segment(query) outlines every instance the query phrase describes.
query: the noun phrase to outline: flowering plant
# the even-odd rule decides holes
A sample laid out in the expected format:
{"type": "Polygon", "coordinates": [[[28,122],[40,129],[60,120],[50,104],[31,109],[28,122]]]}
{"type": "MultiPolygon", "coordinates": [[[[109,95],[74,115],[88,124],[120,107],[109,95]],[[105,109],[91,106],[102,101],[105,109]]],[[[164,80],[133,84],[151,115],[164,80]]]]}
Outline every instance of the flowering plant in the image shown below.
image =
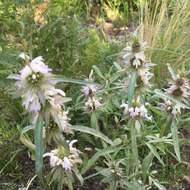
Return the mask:
{"type": "Polygon", "coordinates": [[[80,81],[70,80],[82,85],[77,92],[77,97],[72,98],[72,104],[70,108],[66,105],[71,99],[67,97],[64,90],[56,87],[57,83],[62,82],[71,82],[63,77],[52,74],[52,70],[44,63],[44,59],[40,56],[34,59],[22,53],[20,56],[24,61],[25,65],[18,75],[10,75],[9,78],[16,80],[16,95],[21,98],[23,107],[26,109],[31,117],[31,125],[24,128],[21,134],[21,140],[34,154],[36,165],[36,173],[42,181],[48,180],[47,187],[61,189],[67,187],[71,190],[83,184],[88,179],[97,175],[102,175],[102,183],[106,183],[110,189],[120,189],[135,188],[150,189],[154,186],[161,190],[165,188],[158,180],[158,173],[152,166],[164,165],[166,160],[165,155],[174,159],[179,162],[181,161],[180,146],[178,134],[178,129],[185,110],[189,109],[189,102],[188,100],[190,92],[189,81],[186,74],[180,72],[176,73],[168,64],[168,69],[172,77],[165,89],[156,89],[150,80],[154,75],[152,71],[153,65],[147,55],[148,47],[135,36],[130,44],[119,55],[118,61],[113,63],[107,72],[102,72],[101,69],[94,65],[87,79],[80,81]],[[42,173],[43,165],[43,159],[46,159],[49,158],[50,171],[48,176],[43,177],[42,173]],[[34,136],[35,144],[31,140],[27,138],[26,134],[30,129],[34,129],[34,136]],[[79,149],[73,146],[78,141],[79,149]],[[75,185],[79,180],[80,184],[75,185]],[[92,171],[97,173],[91,174],[92,171]]]}

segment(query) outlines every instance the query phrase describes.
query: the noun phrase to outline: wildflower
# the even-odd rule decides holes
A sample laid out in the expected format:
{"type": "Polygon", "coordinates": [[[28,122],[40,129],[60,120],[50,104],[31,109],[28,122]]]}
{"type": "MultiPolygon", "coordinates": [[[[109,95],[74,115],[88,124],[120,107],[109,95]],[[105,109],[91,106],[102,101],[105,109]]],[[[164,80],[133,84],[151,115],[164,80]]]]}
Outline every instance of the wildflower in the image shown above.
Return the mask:
{"type": "MultiPolygon", "coordinates": [[[[102,107],[101,98],[97,98],[95,97],[96,93],[98,90],[98,86],[94,84],[87,84],[87,85],[83,87],[82,91],[85,97],[86,97],[85,108],[86,111],[94,111],[102,107]]],[[[93,70],[92,70],[87,80],[88,81],[92,82],[93,81],[92,77],[93,73],[93,70]]]]}
{"type": "Polygon", "coordinates": [[[68,127],[70,127],[70,122],[69,124],[70,119],[68,116],[68,111],[65,111],[64,103],[65,103],[71,100],[70,98],[65,97],[65,92],[59,89],[52,87],[52,88],[46,91],[46,95],[47,101],[49,104],[49,113],[59,128],[61,132],[70,133],[72,133],[72,130],[68,127]]]}
{"type": "Polygon", "coordinates": [[[53,167],[61,166],[65,171],[67,171],[71,172],[77,165],[82,163],[82,161],[80,157],[80,153],[82,153],[75,147],[73,147],[73,144],[77,142],[77,140],[73,140],[68,144],[68,148],[62,147],[62,146],[57,149],[55,149],[48,153],[45,153],[44,156],[45,157],[49,156],[50,158],[50,166],[53,167]]]}
{"type": "Polygon", "coordinates": [[[159,104],[159,105],[161,109],[162,110],[174,116],[175,118],[176,116],[181,114],[181,106],[174,103],[169,100],[165,100],[165,102],[159,104]]]}
{"type": "Polygon", "coordinates": [[[165,91],[169,94],[177,98],[184,98],[186,99],[190,97],[190,87],[189,80],[185,78],[181,77],[178,75],[177,74],[177,78],[171,81],[170,81],[169,85],[170,85],[165,91]]]}
{"type": "Polygon", "coordinates": [[[130,63],[133,68],[137,69],[143,66],[143,65],[146,61],[146,57],[144,53],[145,52],[138,52],[140,53],[135,53],[131,59],[130,58],[130,63]]]}
{"type": "Polygon", "coordinates": [[[85,102],[85,110],[88,111],[94,111],[102,107],[103,106],[101,102],[101,99],[97,99],[94,97],[90,98],[92,97],[88,98],[87,102],[85,102]]]}
{"type": "Polygon", "coordinates": [[[174,97],[183,101],[187,101],[185,100],[189,99],[190,95],[190,83],[188,79],[186,77],[185,79],[185,74],[183,73],[179,74],[181,73],[175,73],[173,69],[168,64],[168,69],[170,73],[172,78],[169,82],[169,87],[165,89],[165,92],[168,94],[173,96],[174,97]]]}
{"type": "Polygon", "coordinates": [[[150,72],[149,71],[148,67],[147,69],[142,69],[138,70],[137,77],[137,87],[149,87],[151,86],[150,81],[150,80],[153,76],[154,75],[150,72]]]}
{"type": "Polygon", "coordinates": [[[72,133],[72,131],[69,127],[72,125],[69,123],[70,119],[68,116],[68,111],[65,111],[63,110],[58,112],[51,111],[51,113],[55,123],[57,124],[60,130],[61,131],[67,133],[72,133]]]}
{"type": "Polygon", "coordinates": [[[53,88],[54,83],[56,82],[51,79],[51,69],[42,61],[44,61],[42,57],[41,56],[34,58],[36,59],[31,60],[30,57],[22,53],[21,53],[20,57],[21,57],[27,61],[28,63],[20,72],[20,74],[16,75],[10,75],[9,78],[14,79],[16,80],[16,84],[18,96],[22,97],[22,103],[26,110],[30,111],[28,112],[36,113],[40,111],[42,106],[45,104],[46,100],[46,96],[45,94],[47,90],[53,88]]]}
{"type": "Polygon", "coordinates": [[[124,116],[128,116],[133,119],[143,118],[147,120],[151,120],[151,118],[148,114],[148,111],[145,106],[140,104],[139,97],[138,97],[136,101],[133,101],[133,103],[131,107],[128,106],[128,104],[124,103],[119,107],[124,108],[123,114],[124,116]]]}
{"type": "MultiPolygon", "coordinates": [[[[125,68],[128,73],[129,74],[128,79],[129,80],[131,76],[131,71],[135,71],[137,75],[136,86],[139,89],[146,89],[151,86],[149,82],[153,75],[150,71],[151,67],[154,66],[149,59],[148,60],[145,54],[145,51],[147,47],[146,43],[141,43],[136,36],[133,40],[132,44],[123,50],[121,57],[119,59],[119,63],[125,68]]],[[[128,82],[127,84],[127,89],[128,87],[128,82]]]]}
{"type": "Polygon", "coordinates": [[[85,96],[86,97],[91,96],[97,92],[98,88],[96,85],[92,84],[87,84],[87,85],[83,87],[82,91],[85,96]]]}
{"type": "MultiPolygon", "coordinates": [[[[98,90],[98,86],[94,84],[86,84],[86,85],[82,87],[82,91],[85,97],[87,97],[91,96],[91,98],[94,94],[95,96],[95,94],[98,90]]],[[[89,75],[87,80],[86,78],[86,81],[91,82],[93,82],[93,70],[92,69],[89,75]]]]}
{"type": "Polygon", "coordinates": [[[144,52],[147,47],[146,43],[140,43],[137,37],[136,36],[133,40],[132,44],[123,49],[123,50],[121,54],[120,60],[119,62],[127,69],[137,69],[142,67],[149,66],[149,65],[144,52]]]}

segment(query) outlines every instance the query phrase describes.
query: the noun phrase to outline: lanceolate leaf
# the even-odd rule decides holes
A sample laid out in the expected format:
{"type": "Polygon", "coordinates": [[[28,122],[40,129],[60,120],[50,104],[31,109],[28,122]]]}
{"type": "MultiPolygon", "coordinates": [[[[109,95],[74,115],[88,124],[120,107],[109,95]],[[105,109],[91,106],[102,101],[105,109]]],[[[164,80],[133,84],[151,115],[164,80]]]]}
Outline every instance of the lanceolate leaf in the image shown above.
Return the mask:
{"type": "Polygon", "coordinates": [[[94,84],[98,85],[98,84],[91,82],[83,80],[79,80],[67,78],[60,75],[55,75],[51,78],[57,82],[71,83],[76,84],[85,85],[90,84],[94,84]]]}
{"type": "Polygon", "coordinates": [[[154,179],[151,177],[150,177],[154,185],[160,190],[166,190],[166,188],[161,184],[160,184],[158,180],[154,179]]]}
{"type": "Polygon", "coordinates": [[[178,132],[177,123],[175,120],[172,122],[171,129],[173,142],[174,148],[178,161],[182,160],[181,159],[180,154],[180,148],[179,143],[178,132]]]}
{"type": "Polygon", "coordinates": [[[130,107],[133,99],[133,98],[135,90],[137,75],[136,71],[135,73],[134,71],[131,75],[130,82],[129,80],[128,94],[128,104],[130,107]]]}
{"type": "Polygon", "coordinates": [[[97,153],[93,155],[93,157],[88,160],[87,164],[85,164],[82,170],[82,174],[83,174],[94,165],[97,160],[102,156],[118,151],[119,148],[117,147],[108,147],[110,148],[101,149],[103,150],[98,150],[98,151],[97,153]]]}
{"type": "Polygon", "coordinates": [[[26,136],[28,135],[24,133],[28,133],[27,132],[34,129],[34,126],[30,125],[28,126],[27,126],[21,130],[20,139],[21,142],[32,151],[36,150],[35,149],[35,146],[28,136],[26,136]]]}
{"type": "Polygon", "coordinates": [[[43,151],[44,153],[43,140],[42,136],[43,128],[43,121],[41,117],[39,117],[36,124],[35,131],[35,143],[36,147],[35,152],[35,164],[36,174],[40,177],[42,177],[43,159],[43,151]]]}
{"type": "Polygon", "coordinates": [[[159,161],[164,167],[164,163],[157,151],[157,150],[152,144],[148,143],[146,143],[146,144],[153,154],[159,161]]]}
{"type": "Polygon", "coordinates": [[[143,178],[145,182],[146,178],[146,177],[148,173],[150,167],[153,159],[154,157],[153,153],[151,152],[149,152],[149,153],[143,160],[142,164],[143,178]]]}
{"type": "Polygon", "coordinates": [[[93,65],[92,67],[94,71],[95,71],[98,76],[104,80],[105,80],[105,78],[100,70],[97,66],[93,65]]]}
{"type": "Polygon", "coordinates": [[[99,138],[103,140],[109,144],[111,144],[112,146],[113,143],[109,138],[99,131],[98,130],[83,126],[77,125],[72,125],[74,126],[70,126],[70,128],[76,131],[78,131],[86,133],[94,136],[99,138]]]}

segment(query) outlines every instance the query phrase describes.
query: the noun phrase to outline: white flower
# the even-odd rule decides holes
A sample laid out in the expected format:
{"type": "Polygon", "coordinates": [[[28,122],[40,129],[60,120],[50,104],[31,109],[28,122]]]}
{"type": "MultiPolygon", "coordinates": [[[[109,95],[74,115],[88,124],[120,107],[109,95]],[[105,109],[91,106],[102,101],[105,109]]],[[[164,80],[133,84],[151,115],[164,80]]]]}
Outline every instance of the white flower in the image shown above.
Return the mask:
{"type": "Polygon", "coordinates": [[[45,153],[44,156],[45,157],[49,156],[50,158],[50,165],[51,167],[55,167],[61,165],[62,165],[62,159],[61,159],[57,156],[58,152],[58,149],[54,149],[56,150],[53,150],[49,153],[45,153]]]}
{"type": "Polygon", "coordinates": [[[188,99],[190,96],[190,83],[188,79],[178,76],[177,77],[176,79],[169,82],[169,86],[170,85],[166,90],[165,88],[166,93],[168,93],[168,94],[173,96],[177,98],[186,99],[188,99]]]}
{"type": "Polygon", "coordinates": [[[150,73],[148,68],[141,68],[143,69],[139,69],[138,71],[137,86],[142,87],[142,86],[146,87],[150,87],[151,86],[150,83],[151,82],[149,82],[153,75],[154,74],[150,73]]]}
{"type": "Polygon", "coordinates": [[[38,72],[43,74],[47,74],[51,72],[53,70],[51,69],[46,65],[45,65],[43,61],[45,60],[41,57],[43,56],[39,56],[37,57],[31,61],[30,66],[33,72],[38,73],[38,72]]]}
{"type": "Polygon", "coordinates": [[[164,102],[159,104],[159,105],[161,109],[162,110],[174,116],[175,117],[181,114],[181,108],[183,108],[179,105],[170,101],[171,100],[165,100],[164,102]]]}
{"type": "Polygon", "coordinates": [[[82,90],[83,94],[87,97],[96,93],[98,89],[96,85],[90,84],[85,86],[82,88],[82,90]]]}
{"type": "Polygon", "coordinates": [[[42,106],[45,104],[46,100],[46,92],[50,89],[54,89],[55,81],[54,82],[52,78],[51,80],[51,70],[48,66],[44,64],[43,59],[41,56],[37,57],[33,60],[28,56],[21,52],[20,57],[26,60],[28,64],[21,70],[19,75],[10,75],[9,78],[17,80],[16,81],[17,90],[18,96],[22,97],[22,103],[25,108],[26,109],[30,112],[35,113],[40,111],[42,106]]]}
{"type": "Polygon", "coordinates": [[[119,107],[124,108],[123,114],[124,116],[128,116],[128,115],[133,119],[139,118],[143,118],[147,120],[151,120],[151,118],[152,117],[148,116],[148,111],[145,107],[144,105],[140,105],[138,101],[138,99],[134,104],[134,106],[129,107],[128,104],[123,103],[123,104],[119,107]]]}
{"type": "Polygon", "coordinates": [[[62,165],[65,170],[67,170],[71,171],[71,170],[73,166],[73,165],[68,158],[69,157],[64,157],[62,165]]]}
{"type": "Polygon", "coordinates": [[[28,60],[29,62],[30,58],[30,57],[23,52],[22,51],[19,55],[19,57],[23,59],[24,60],[28,60]]]}
{"type": "Polygon", "coordinates": [[[125,109],[124,110],[123,112],[125,116],[126,115],[129,113],[129,108],[128,104],[124,103],[122,103],[120,107],[125,109]]]}
{"type": "Polygon", "coordinates": [[[72,146],[77,142],[77,140],[73,140],[67,143],[69,143],[69,148],[71,153],[77,156],[79,156],[79,155],[81,152],[77,149],[75,149],[77,148],[72,146]]]}
{"type": "Polygon", "coordinates": [[[57,149],[52,150],[50,153],[46,153],[45,152],[44,157],[49,156],[50,158],[50,165],[51,167],[62,166],[62,168],[66,171],[67,171],[71,172],[73,168],[77,166],[77,165],[82,163],[82,161],[80,157],[79,153],[81,153],[77,148],[73,147],[73,144],[77,142],[77,140],[73,140],[68,144],[68,148],[62,147],[60,147],[57,149]]]}
{"type": "Polygon", "coordinates": [[[53,118],[55,122],[58,126],[61,131],[67,133],[72,133],[72,130],[68,127],[70,127],[70,122],[69,124],[70,118],[68,116],[68,111],[59,111],[61,112],[53,113],[52,114],[53,118]]]}
{"type": "Polygon", "coordinates": [[[121,53],[120,61],[123,66],[127,67],[127,68],[132,66],[133,67],[137,69],[137,68],[141,66],[143,65],[141,64],[146,62],[146,57],[144,53],[147,47],[147,44],[143,42],[144,43],[139,42],[137,37],[136,39],[135,37],[134,41],[125,48],[123,50],[121,53]]]}
{"type": "Polygon", "coordinates": [[[20,71],[21,76],[20,74],[21,79],[25,79],[26,78],[30,75],[32,74],[32,72],[31,68],[27,65],[20,71]]]}
{"type": "Polygon", "coordinates": [[[88,111],[94,111],[102,107],[103,106],[101,102],[100,101],[102,100],[98,99],[97,99],[94,97],[91,98],[90,96],[87,101],[86,103],[85,101],[85,110],[88,111]]]}

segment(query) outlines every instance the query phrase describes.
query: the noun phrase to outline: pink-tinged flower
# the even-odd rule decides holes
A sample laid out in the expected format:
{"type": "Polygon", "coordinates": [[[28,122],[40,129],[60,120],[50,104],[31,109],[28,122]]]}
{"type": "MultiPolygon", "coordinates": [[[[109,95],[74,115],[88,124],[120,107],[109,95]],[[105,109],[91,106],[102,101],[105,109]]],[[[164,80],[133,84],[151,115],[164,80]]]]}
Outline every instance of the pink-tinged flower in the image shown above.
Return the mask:
{"type": "Polygon", "coordinates": [[[178,76],[175,80],[170,81],[169,84],[170,85],[166,90],[165,88],[166,93],[168,93],[170,95],[175,96],[173,97],[184,99],[182,98],[187,99],[190,97],[190,83],[188,79],[178,76]]]}
{"type": "Polygon", "coordinates": [[[92,96],[97,92],[98,88],[96,85],[92,84],[88,84],[85,86],[83,86],[82,91],[85,96],[85,97],[92,96]]]}
{"type": "Polygon", "coordinates": [[[133,101],[133,103],[131,107],[127,106],[129,105],[124,103],[119,107],[123,108],[124,108],[124,109],[123,113],[124,117],[128,117],[128,116],[133,119],[137,119],[142,118],[147,120],[151,120],[151,118],[148,114],[148,111],[144,105],[140,104],[140,101],[138,97],[137,100],[133,101]]]}

